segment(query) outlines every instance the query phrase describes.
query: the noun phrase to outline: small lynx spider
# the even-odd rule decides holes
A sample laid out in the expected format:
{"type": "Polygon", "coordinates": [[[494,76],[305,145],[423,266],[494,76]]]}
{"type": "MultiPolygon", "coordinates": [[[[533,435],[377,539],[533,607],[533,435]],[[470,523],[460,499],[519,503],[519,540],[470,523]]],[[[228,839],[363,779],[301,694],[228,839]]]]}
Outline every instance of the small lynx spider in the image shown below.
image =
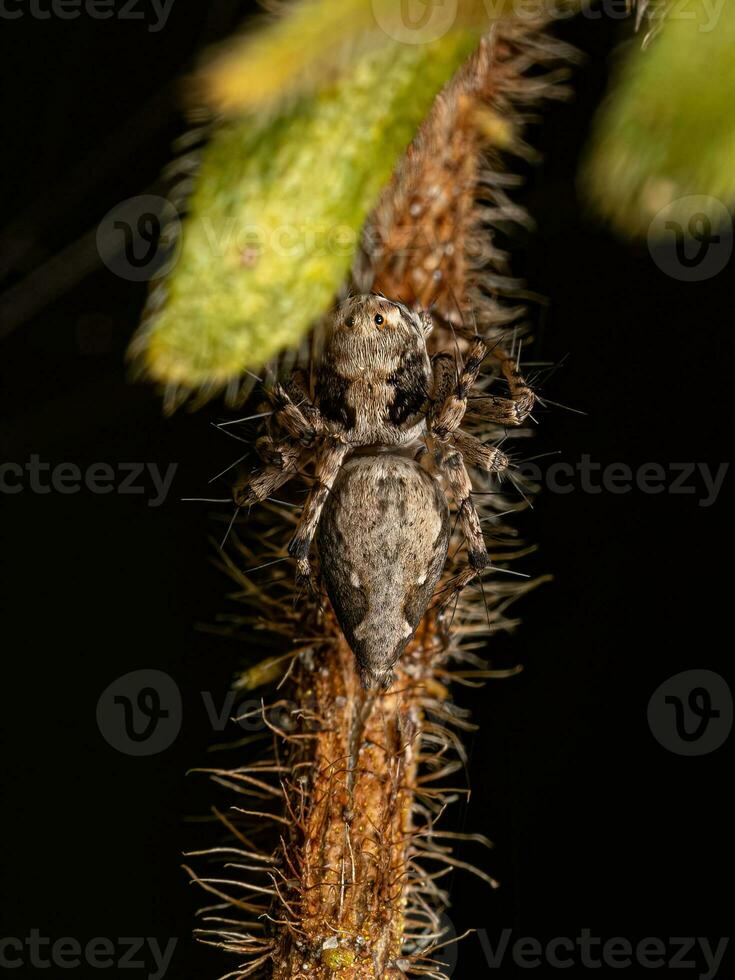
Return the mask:
{"type": "MultiPolygon", "coordinates": [[[[288,549],[297,564],[298,580],[312,583],[310,552],[318,527],[322,570],[334,610],[355,653],[363,684],[389,685],[392,669],[424,613],[445,561],[448,538],[447,507],[437,477],[442,474],[455,502],[468,553],[468,566],[455,578],[455,594],[490,563],[475,505],[467,465],[500,474],[510,465],[506,454],[460,429],[467,406],[467,399],[489,349],[476,338],[460,367],[452,354],[440,353],[430,360],[425,341],[432,328],[431,316],[375,293],[348,298],[332,314],[316,379],[314,398],[309,397],[305,373],[296,371],[285,384],[276,384],[269,396],[273,407],[268,434],[257,442],[265,465],[234,487],[234,500],[242,508],[264,500],[295,475],[309,459],[314,459],[314,481],[288,549]],[[384,573],[393,577],[388,590],[374,587],[382,546],[379,513],[386,514],[386,492],[405,496],[397,502],[405,527],[421,529],[434,537],[413,555],[414,564],[394,560],[384,573]],[[333,513],[341,488],[353,507],[362,507],[361,518],[340,526],[333,513]],[[409,566],[415,574],[417,553],[425,568],[412,582],[399,579],[409,566]],[[386,591],[398,596],[393,604],[386,599],[386,591]],[[421,459],[423,470],[412,458],[421,459]]],[[[491,423],[520,426],[532,411],[534,396],[511,358],[494,349],[510,391],[510,397],[486,396],[474,399],[472,407],[491,423]]]]}

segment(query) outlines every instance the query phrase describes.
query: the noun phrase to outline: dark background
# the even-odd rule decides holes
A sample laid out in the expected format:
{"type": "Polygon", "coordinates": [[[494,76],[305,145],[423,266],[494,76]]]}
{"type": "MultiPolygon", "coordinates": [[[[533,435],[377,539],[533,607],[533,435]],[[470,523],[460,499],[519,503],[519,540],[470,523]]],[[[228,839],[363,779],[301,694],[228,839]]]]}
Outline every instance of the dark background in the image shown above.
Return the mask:
{"type": "MultiPolygon", "coordinates": [[[[177,107],[176,82],[202,48],[237,25],[242,6],[234,2],[176,3],[165,30],[151,34],[141,22],[4,20],[1,66],[4,93],[0,246],[5,293],[0,310],[25,320],[2,341],[2,461],[94,462],[147,461],[180,466],[165,506],[148,508],[145,496],[22,493],[3,497],[2,690],[4,922],[0,935],[26,937],[33,927],[50,937],[140,936],[181,937],[169,977],[202,978],[224,974],[230,961],[188,940],[196,898],[178,868],[209,797],[188,769],[207,763],[212,734],[200,692],[209,690],[219,705],[242,652],[237,643],[196,630],[225,607],[226,582],[210,564],[208,509],[179,498],[208,495],[207,479],[233,459],[232,446],[208,424],[224,415],[220,406],[163,420],[155,392],[129,383],[123,356],[145,300],[145,287],[117,278],[95,262],[94,241],[47,263],[91,230],[113,205],[154,185],[184,124],[177,107]],[[121,755],[102,739],[94,717],[98,696],[121,673],[154,666],[174,676],[185,699],[183,732],[168,751],[144,760],[121,755]]],[[[491,855],[462,850],[503,882],[497,893],[463,872],[452,875],[452,919],[459,933],[469,926],[538,937],[577,936],[584,927],[603,937],[726,936],[730,927],[731,819],[726,803],[732,763],[727,745],[710,755],[687,759],[664,750],[647,728],[646,707],[657,685],[679,671],[702,666],[730,676],[725,660],[731,618],[726,484],[714,507],[698,507],[698,495],[545,493],[522,528],[541,547],[523,566],[530,572],[552,571],[556,581],[523,600],[523,628],[490,648],[495,666],[525,665],[522,676],[457,696],[482,722],[470,739],[472,802],[455,810],[454,825],[487,833],[497,844],[491,855]]],[[[732,267],[700,285],[679,282],[657,269],[644,245],[621,243],[586,214],[575,185],[578,160],[605,87],[616,43],[628,36],[629,27],[605,19],[564,25],[561,34],[584,50],[573,103],[551,106],[532,138],[545,154],[521,196],[537,221],[537,232],[518,244],[516,270],[550,303],[539,311],[535,359],[567,361],[545,388],[550,398],[586,411],[585,417],[558,409],[544,414],[534,452],[561,450],[560,459],[626,463],[719,462],[728,459],[732,267]]],[[[477,940],[462,942],[455,976],[474,977],[488,972],[477,940]]]]}

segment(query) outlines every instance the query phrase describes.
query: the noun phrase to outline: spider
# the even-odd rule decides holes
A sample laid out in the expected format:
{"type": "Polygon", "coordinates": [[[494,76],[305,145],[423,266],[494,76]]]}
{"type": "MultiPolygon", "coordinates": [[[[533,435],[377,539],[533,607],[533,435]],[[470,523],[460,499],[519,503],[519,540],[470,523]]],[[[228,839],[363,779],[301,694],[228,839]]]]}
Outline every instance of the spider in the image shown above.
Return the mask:
{"type": "MultiPolygon", "coordinates": [[[[332,314],[317,375],[314,400],[309,397],[304,373],[296,370],[285,384],[276,384],[269,396],[273,407],[270,434],[259,440],[258,449],[266,465],[236,485],[232,496],[240,508],[263,501],[294,476],[311,457],[315,459],[314,482],[287,550],[297,563],[297,580],[314,588],[310,554],[324,504],[346,459],[357,452],[405,452],[417,447],[417,456],[427,455],[434,472],[443,472],[456,504],[468,551],[468,566],[456,577],[455,594],[491,563],[472,496],[472,485],[466,465],[499,474],[509,467],[509,458],[496,447],[487,445],[460,428],[466,410],[468,396],[489,350],[479,338],[474,341],[460,370],[452,354],[440,353],[430,360],[425,342],[433,326],[429,313],[411,309],[378,293],[347,298],[332,314]]],[[[513,426],[522,424],[532,412],[535,396],[510,357],[495,347],[493,354],[499,361],[510,390],[510,398],[490,395],[473,399],[473,412],[480,412],[488,422],[513,426]]]]}

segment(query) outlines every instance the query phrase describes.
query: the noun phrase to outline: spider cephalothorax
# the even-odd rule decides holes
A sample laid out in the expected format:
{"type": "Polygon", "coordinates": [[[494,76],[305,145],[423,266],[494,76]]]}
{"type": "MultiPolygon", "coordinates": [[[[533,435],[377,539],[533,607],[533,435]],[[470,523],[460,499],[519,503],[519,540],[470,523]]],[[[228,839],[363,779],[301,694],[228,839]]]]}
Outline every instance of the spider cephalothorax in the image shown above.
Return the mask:
{"type": "MultiPolygon", "coordinates": [[[[289,547],[302,581],[312,582],[309,555],[325,503],[334,490],[338,495],[329,508],[340,506],[336,481],[348,456],[357,450],[374,454],[415,452],[429,468],[433,482],[442,474],[453,496],[467,544],[468,568],[456,577],[455,594],[490,563],[465,464],[498,474],[509,467],[507,456],[460,429],[469,394],[489,350],[479,338],[472,344],[461,366],[449,353],[429,359],[425,339],[431,329],[431,317],[376,294],[348,298],[332,313],[312,399],[303,373],[296,371],[285,385],[276,385],[270,395],[273,406],[269,435],[258,442],[266,465],[234,489],[236,504],[245,507],[267,498],[313,458],[314,481],[289,547]]],[[[437,504],[409,472],[392,466],[373,465],[360,469],[359,489],[349,499],[361,502],[362,522],[352,515],[341,521],[330,513],[327,530],[319,538],[322,566],[338,617],[357,657],[364,683],[388,684],[394,663],[421,620],[447,552],[445,527],[432,542],[417,541],[416,553],[427,567],[417,575],[414,560],[386,562],[383,545],[387,536],[374,533],[389,504],[394,520],[403,520],[405,527],[391,537],[410,548],[411,533],[418,536],[436,524],[437,504]],[[379,566],[392,576],[389,584],[399,599],[388,607],[380,599],[374,571],[379,566]],[[330,540],[329,531],[342,534],[350,526],[346,541],[330,540]]],[[[483,396],[474,399],[472,411],[492,423],[518,426],[529,416],[535,398],[511,359],[495,348],[511,397],[483,396]]]]}
{"type": "Polygon", "coordinates": [[[316,400],[325,419],[343,427],[345,441],[351,445],[402,445],[419,436],[431,391],[431,366],[426,347],[426,335],[431,331],[431,320],[426,314],[412,312],[401,304],[391,302],[381,296],[370,295],[351,298],[339,307],[332,320],[317,378],[316,400]]]}

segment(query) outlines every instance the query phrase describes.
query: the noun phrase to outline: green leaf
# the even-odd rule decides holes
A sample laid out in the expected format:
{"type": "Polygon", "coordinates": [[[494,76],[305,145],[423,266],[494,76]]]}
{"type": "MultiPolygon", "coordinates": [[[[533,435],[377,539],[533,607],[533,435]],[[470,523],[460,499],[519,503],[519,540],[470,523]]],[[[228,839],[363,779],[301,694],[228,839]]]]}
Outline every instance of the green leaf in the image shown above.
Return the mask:
{"type": "Polygon", "coordinates": [[[634,50],[624,63],[614,92],[601,111],[582,178],[587,193],[595,208],[619,229],[630,234],[645,233],[653,216],[664,207],[689,194],[713,196],[712,212],[722,211],[721,203],[731,207],[735,199],[735,4],[718,0],[690,0],[686,4],[670,3],[660,29],[646,50],[634,50]]]}
{"type": "Polygon", "coordinates": [[[328,308],[351,267],[365,220],[437,93],[476,45],[477,33],[457,30],[428,45],[393,44],[361,56],[339,84],[303,98],[266,120],[249,117],[224,124],[207,147],[184,228],[180,258],[163,286],[164,300],[135,343],[149,375],[160,382],[188,387],[222,387],[295,343],[328,308]]]}
{"type": "MultiPolygon", "coordinates": [[[[277,16],[254,25],[254,29],[225,43],[198,72],[193,80],[195,92],[199,99],[217,111],[229,114],[271,107],[286,98],[305,94],[324,84],[342,77],[361,54],[397,41],[413,46],[425,45],[452,31],[471,29],[486,32],[495,21],[514,16],[537,20],[547,14],[546,0],[443,0],[437,3],[420,0],[291,0],[277,16]]],[[[551,0],[558,8],[573,5],[579,0],[551,0]]]]}

